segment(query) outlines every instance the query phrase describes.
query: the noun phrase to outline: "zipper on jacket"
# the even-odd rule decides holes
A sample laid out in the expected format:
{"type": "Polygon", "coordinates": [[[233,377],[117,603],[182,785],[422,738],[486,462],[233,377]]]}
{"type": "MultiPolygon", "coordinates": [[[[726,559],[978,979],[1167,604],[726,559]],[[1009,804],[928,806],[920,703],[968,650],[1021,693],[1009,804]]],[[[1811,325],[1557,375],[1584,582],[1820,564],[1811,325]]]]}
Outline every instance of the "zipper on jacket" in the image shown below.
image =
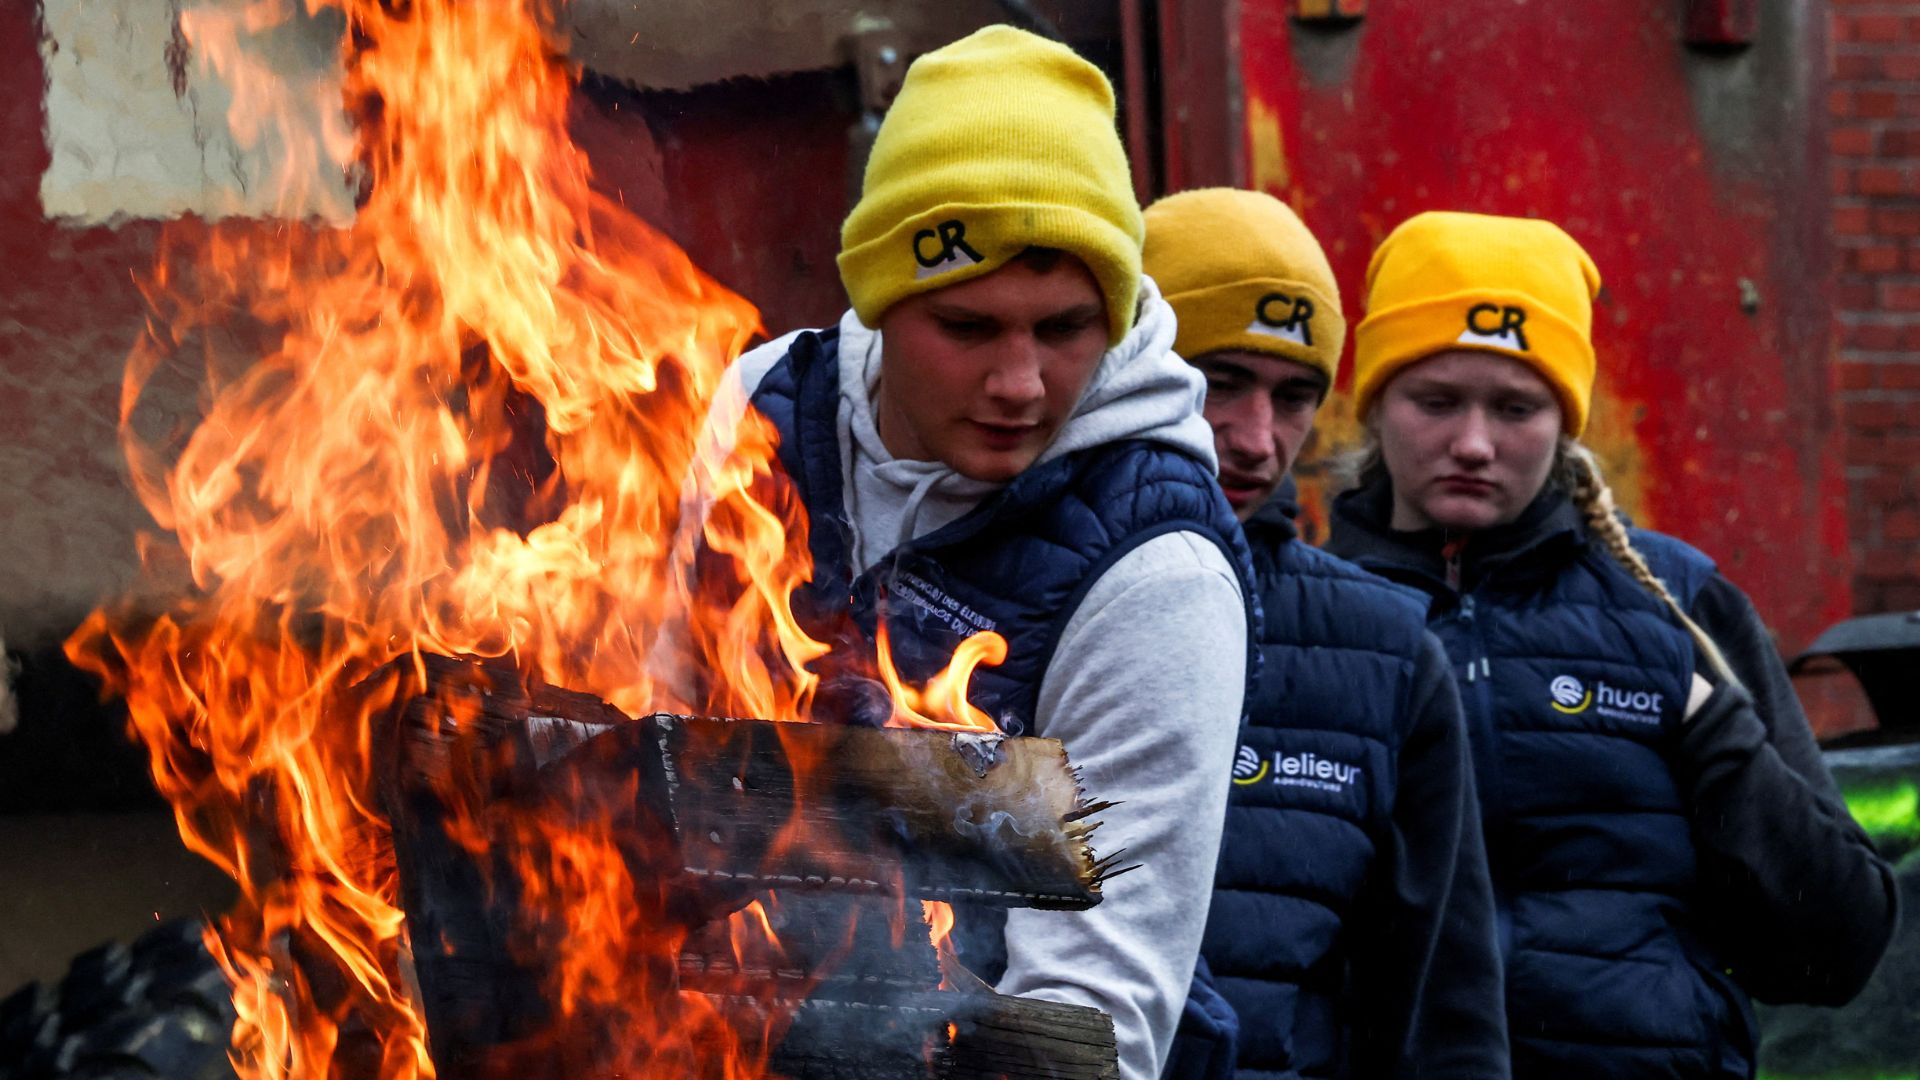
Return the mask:
{"type": "Polygon", "coordinates": [[[1443,543],[1442,554],[1445,564],[1445,574],[1447,587],[1456,593],[1462,592],[1462,554],[1471,534],[1464,532],[1456,534],[1449,531],[1443,543]]]}
{"type": "MultiPolygon", "coordinates": [[[[1467,663],[1473,703],[1468,718],[1470,740],[1483,740],[1489,751],[1484,758],[1476,754],[1474,759],[1478,783],[1483,791],[1481,806],[1483,829],[1492,826],[1505,829],[1504,813],[1497,817],[1491,809],[1504,806],[1506,801],[1504,775],[1500,765],[1500,738],[1495,709],[1495,697],[1485,639],[1477,624],[1475,599],[1471,594],[1460,597],[1459,616],[1470,645],[1467,663]]],[[[1494,893],[1497,940],[1503,963],[1511,956],[1513,948],[1512,894],[1496,882],[1494,893]]]]}

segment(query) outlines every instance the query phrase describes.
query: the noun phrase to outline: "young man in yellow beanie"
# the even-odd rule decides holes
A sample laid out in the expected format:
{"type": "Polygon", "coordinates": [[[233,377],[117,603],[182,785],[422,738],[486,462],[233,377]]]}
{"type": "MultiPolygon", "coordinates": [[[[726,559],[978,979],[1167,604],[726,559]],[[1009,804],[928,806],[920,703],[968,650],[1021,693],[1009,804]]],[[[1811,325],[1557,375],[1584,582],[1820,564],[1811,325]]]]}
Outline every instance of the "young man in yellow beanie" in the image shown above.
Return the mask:
{"type": "MultiPolygon", "coordinates": [[[[1061,738],[1091,791],[1118,804],[1104,816],[1099,845],[1142,867],[1110,884],[1097,908],[1077,913],[975,908],[961,913],[962,960],[1001,990],[1099,1007],[1114,1017],[1123,1077],[1150,1080],[1168,1052],[1201,937],[1249,659],[1248,558],[1233,516],[1213,480],[1215,457],[1200,407],[1202,380],[1173,353],[1174,316],[1139,270],[1142,227],[1105,77],[1065,47],[1007,27],[992,27],[916,60],[876,137],[860,200],[845,222],[839,268],[853,307],[835,328],[789,334],[743,356],[729,375],[739,395],[778,429],[780,462],[807,509],[815,577],[794,599],[801,622],[841,658],[871,656],[881,623],[905,678],[924,682],[967,636],[990,629],[1008,640],[1006,662],[976,672],[967,696],[1008,734],[1061,738]]],[[[857,722],[875,687],[838,661],[825,668],[821,698],[857,722]]]]}
{"type": "Polygon", "coordinates": [[[1336,501],[1330,549],[1421,593],[1430,623],[1458,667],[1474,752],[1505,971],[1514,1076],[1527,1078],[1752,1077],[1756,1036],[1749,997],[1837,1005],[1861,989],[1888,943],[1896,919],[1892,873],[1846,814],[1765,628],[1745,596],[1699,551],[1668,535],[1626,527],[1590,453],[1581,445],[1597,364],[1591,332],[1600,274],[1585,249],[1550,222],[1459,213],[1421,213],[1384,241],[1368,268],[1368,314],[1356,332],[1354,393],[1373,448],[1359,488],[1336,501]]]}
{"type": "MultiPolygon", "coordinates": [[[[1507,1075],[1501,973],[1466,730],[1446,654],[1427,628],[1421,598],[1299,541],[1289,500],[1276,496],[1336,375],[1346,330],[1332,269],[1315,238],[1287,205],[1264,193],[1211,188],[1168,196],[1147,209],[1144,265],[1179,318],[1176,349],[1208,379],[1205,412],[1220,460],[1221,480],[1251,544],[1263,623],[1258,639],[1262,674],[1248,699],[1199,977],[1224,995],[1238,1020],[1237,1076],[1485,1078],[1507,1075]]],[[[1202,1024],[1184,1025],[1175,1063],[1212,1054],[1202,1024]]]]}

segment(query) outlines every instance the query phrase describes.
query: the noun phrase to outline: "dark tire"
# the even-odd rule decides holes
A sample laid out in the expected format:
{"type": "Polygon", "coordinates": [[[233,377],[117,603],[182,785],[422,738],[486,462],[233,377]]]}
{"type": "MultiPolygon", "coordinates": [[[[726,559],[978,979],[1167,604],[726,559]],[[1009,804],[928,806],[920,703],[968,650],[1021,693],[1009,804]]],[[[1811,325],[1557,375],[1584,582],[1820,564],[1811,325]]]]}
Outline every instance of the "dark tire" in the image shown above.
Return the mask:
{"type": "Polygon", "coordinates": [[[128,946],[115,941],[80,954],[57,988],[33,982],[0,1002],[0,1080],[232,1080],[236,1075],[226,1056],[234,1015],[225,978],[201,942],[201,922],[184,918],[159,925],[128,946]]]}

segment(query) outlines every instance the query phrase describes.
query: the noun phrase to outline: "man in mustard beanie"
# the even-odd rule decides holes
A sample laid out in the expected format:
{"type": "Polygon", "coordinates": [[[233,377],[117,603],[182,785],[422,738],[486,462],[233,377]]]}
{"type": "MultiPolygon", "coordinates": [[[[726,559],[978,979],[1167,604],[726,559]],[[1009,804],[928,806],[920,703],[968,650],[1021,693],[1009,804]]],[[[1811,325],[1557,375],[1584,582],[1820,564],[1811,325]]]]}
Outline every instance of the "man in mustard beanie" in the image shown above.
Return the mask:
{"type": "MultiPolygon", "coordinates": [[[[969,635],[992,630],[1008,640],[1007,660],[975,673],[967,696],[1007,734],[1060,738],[1092,791],[1118,804],[1104,815],[1099,847],[1139,864],[1087,912],[960,910],[962,961],[1002,991],[1095,1006],[1112,1015],[1127,1080],[1157,1077],[1186,996],[1201,936],[1249,661],[1248,553],[1216,482],[1211,436],[1200,411],[1203,380],[1174,353],[1174,315],[1140,271],[1141,223],[1105,77],[1067,47],[1000,25],[918,58],[876,136],[861,198],[845,222],[839,268],[853,307],[834,328],[787,334],[739,358],[721,400],[752,407],[778,431],[780,463],[807,510],[814,579],[793,597],[804,628],[836,650],[821,666],[823,708],[860,723],[875,695],[860,669],[882,624],[903,677],[924,683],[969,635]]],[[[738,417],[717,406],[709,430],[725,442],[738,417]]]]}
{"type": "MultiPolygon", "coordinates": [[[[1276,496],[1337,373],[1346,330],[1334,275],[1318,242],[1289,207],[1265,193],[1210,188],[1168,196],[1147,209],[1144,266],[1178,316],[1177,349],[1209,382],[1205,410],[1220,461],[1222,483],[1246,529],[1264,621],[1257,637],[1261,676],[1248,697],[1195,997],[1209,984],[1225,997],[1238,1022],[1234,1068],[1240,1077],[1500,1077],[1508,1073],[1502,980],[1466,730],[1448,661],[1412,594],[1299,541],[1290,500],[1276,496]]],[[[1216,1037],[1190,1013],[1179,1034],[1170,1076],[1219,1075],[1189,1063],[1217,1058],[1216,1037]]]]}

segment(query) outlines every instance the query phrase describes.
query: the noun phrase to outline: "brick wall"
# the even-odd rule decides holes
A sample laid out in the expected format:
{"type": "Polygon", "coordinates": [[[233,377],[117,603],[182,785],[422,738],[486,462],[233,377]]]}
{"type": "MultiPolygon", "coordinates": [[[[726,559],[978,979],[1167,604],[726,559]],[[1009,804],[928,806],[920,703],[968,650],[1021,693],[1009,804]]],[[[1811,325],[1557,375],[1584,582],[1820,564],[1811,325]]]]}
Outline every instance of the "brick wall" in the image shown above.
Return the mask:
{"type": "Polygon", "coordinates": [[[1835,388],[1843,429],[1857,612],[1920,608],[1920,0],[1830,0],[1830,131],[1834,192],[1832,225],[1837,247],[1835,388]]]}

